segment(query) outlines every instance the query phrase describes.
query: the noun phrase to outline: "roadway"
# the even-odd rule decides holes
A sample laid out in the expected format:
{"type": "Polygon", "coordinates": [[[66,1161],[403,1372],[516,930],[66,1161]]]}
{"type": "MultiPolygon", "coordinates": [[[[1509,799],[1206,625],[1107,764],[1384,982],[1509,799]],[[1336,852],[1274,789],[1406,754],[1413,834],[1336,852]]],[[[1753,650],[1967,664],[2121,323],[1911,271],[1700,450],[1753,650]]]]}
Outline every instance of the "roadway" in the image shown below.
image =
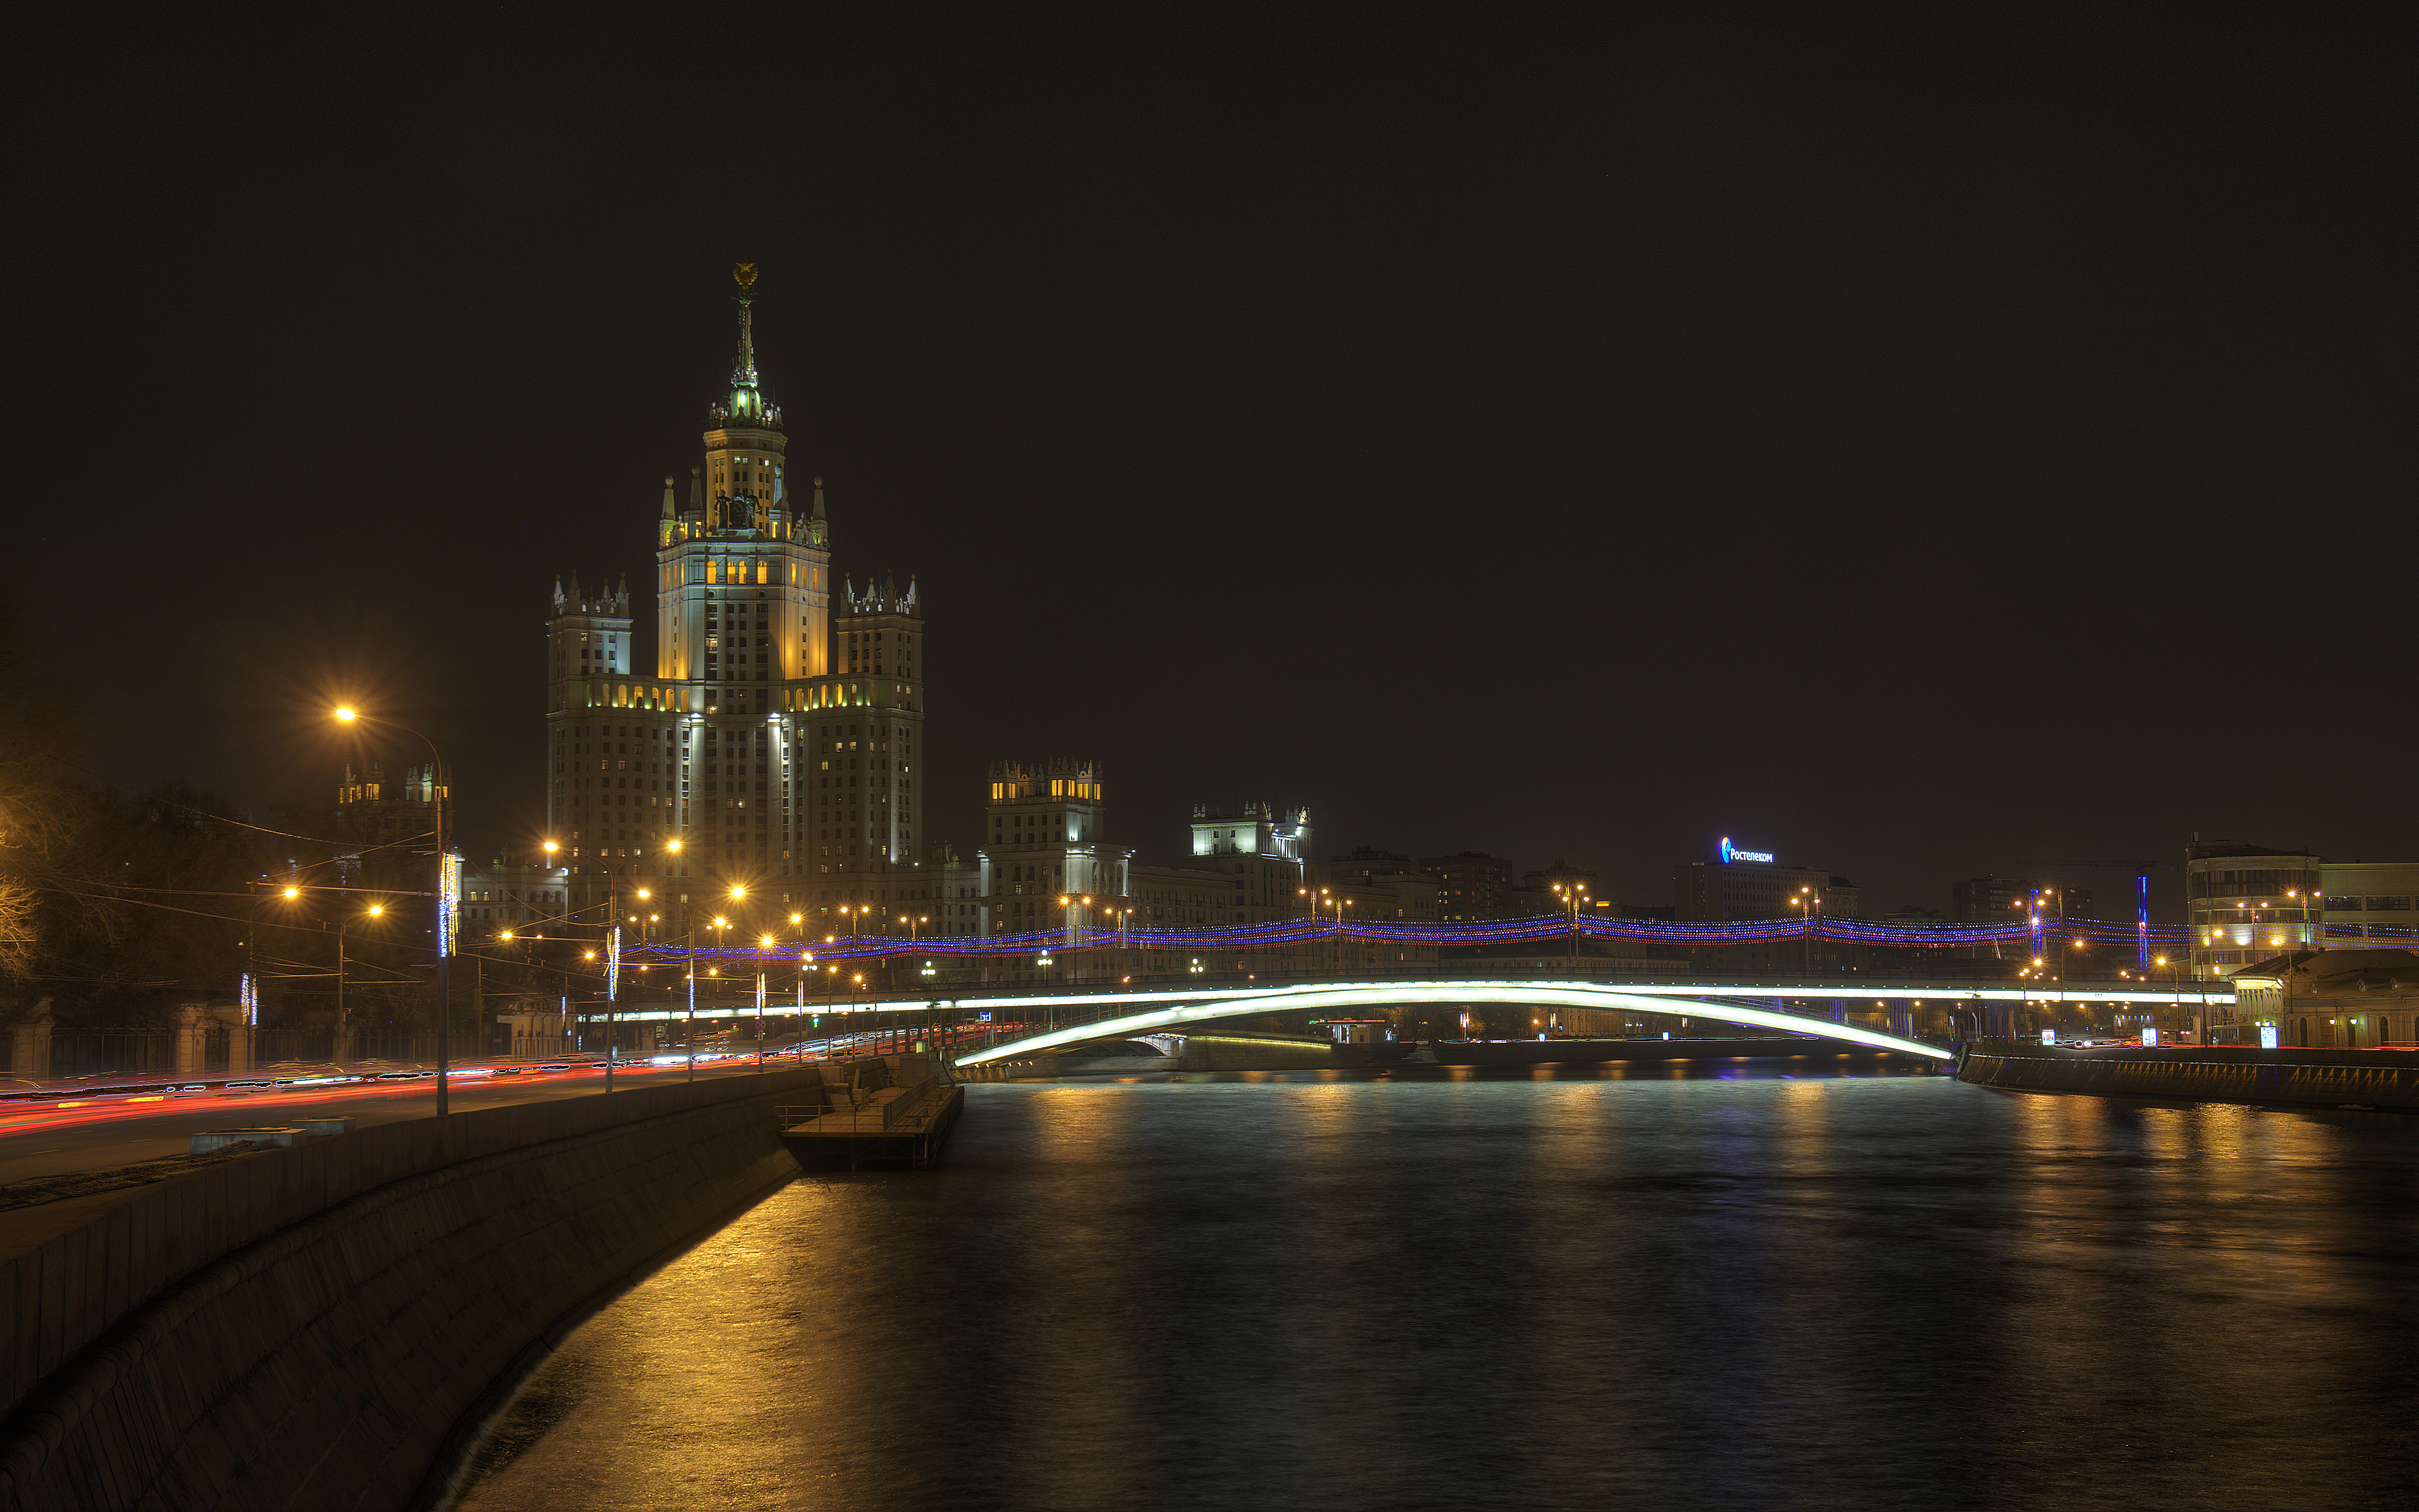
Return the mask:
{"type": "MultiPolygon", "coordinates": [[[[96,1170],[188,1153],[191,1134],[214,1129],[274,1125],[303,1117],[352,1117],[358,1128],[434,1116],[436,1096],[432,1080],[315,1087],[100,1095],[62,1092],[56,1100],[0,1102],[0,1185],[34,1178],[96,1170]]],[[[602,1094],[605,1073],[586,1069],[495,1076],[482,1073],[451,1081],[450,1106],[456,1111],[602,1094]]],[[[676,1065],[618,1068],[613,1076],[617,1091],[681,1080],[687,1068],[676,1065]]],[[[742,1060],[700,1062],[698,1078],[755,1073],[753,1055],[742,1060]]],[[[768,1069],[797,1063],[767,1057],[768,1069]]]]}

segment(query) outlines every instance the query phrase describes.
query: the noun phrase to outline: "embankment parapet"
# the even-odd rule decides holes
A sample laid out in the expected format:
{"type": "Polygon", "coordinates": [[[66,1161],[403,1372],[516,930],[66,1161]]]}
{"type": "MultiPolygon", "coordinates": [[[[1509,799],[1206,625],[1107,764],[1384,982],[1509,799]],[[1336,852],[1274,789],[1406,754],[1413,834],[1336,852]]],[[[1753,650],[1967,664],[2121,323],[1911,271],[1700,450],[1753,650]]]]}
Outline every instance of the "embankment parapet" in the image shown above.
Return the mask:
{"type": "Polygon", "coordinates": [[[0,1508],[126,1507],[199,1503],[235,1507],[407,1506],[450,1432],[519,1354],[554,1324],[660,1254],[796,1175],[773,1126],[772,1104],[818,1095],[824,1070],[811,1067],[389,1124],[258,1156],[132,1193],[82,1224],[0,1257],[8,1412],[0,1420],[0,1508]]]}

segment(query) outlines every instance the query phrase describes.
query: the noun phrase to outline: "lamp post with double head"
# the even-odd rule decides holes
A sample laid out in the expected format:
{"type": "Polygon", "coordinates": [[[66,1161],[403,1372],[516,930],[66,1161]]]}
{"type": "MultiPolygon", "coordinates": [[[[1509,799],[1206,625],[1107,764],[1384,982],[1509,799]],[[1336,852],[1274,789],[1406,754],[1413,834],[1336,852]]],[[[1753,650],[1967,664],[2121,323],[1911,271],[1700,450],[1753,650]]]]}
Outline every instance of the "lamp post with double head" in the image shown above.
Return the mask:
{"type": "Polygon", "coordinates": [[[369,716],[348,705],[333,710],[335,718],[342,723],[367,723],[397,730],[422,740],[430,751],[436,852],[434,900],[436,957],[435,971],[438,1026],[437,1116],[447,1116],[450,1104],[450,1028],[449,967],[453,946],[450,931],[457,904],[453,887],[454,870],[450,863],[446,820],[447,782],[442,756],[428,736],[400,722],[369,716]]]}
{"type": "Polygon", "coordinates": [[[1814,975],[1814,938],[1819,930],[1822,898],[1810,887],[1801,887],[1797,895],[1787,900],[1788,905],[1801,910],[1800,917],[1805,925],[1807,971],[1810,980],[1814,975]]]}
{"type": "Polygon", "coordinates": [[[1579,911],[1590,891],[1584,883],[1573,882],[1568,884],[1555,883],[1552,889],[1566,908],[1569,931],[1567,953],[1575,959],[1577,955],[1579,911]]]}

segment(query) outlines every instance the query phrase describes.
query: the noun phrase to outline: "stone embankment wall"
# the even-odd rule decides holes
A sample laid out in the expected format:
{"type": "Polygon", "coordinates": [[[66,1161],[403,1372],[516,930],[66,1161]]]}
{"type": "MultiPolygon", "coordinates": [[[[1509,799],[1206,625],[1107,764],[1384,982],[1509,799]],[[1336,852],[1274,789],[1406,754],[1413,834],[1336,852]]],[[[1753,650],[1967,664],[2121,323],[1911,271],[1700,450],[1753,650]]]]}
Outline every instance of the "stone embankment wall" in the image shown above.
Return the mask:
{"type": "Polygon", "coordinates": [[[2071,1050],[2017,1041],[1980,1041],[1965,1049],[1956,1068],[1960,1080],[2011,1089],[2093,1093],[2257,1104],[2367,1108],[2419,1112],[2419,1053],[2388,1051],[2172,1047],[2071,1050]]]}
{"type": "Polygon", "coordinates": [[[252,1157],[120,1196],[74,1226],[0,1248],[0,1507],[11,1512],[176,1506],[388,1509],[427,1502],[439,1489],[428,1479],[492,1402],[491,1391],[546,1350],[549,1339],[668,1252],[796,1176],[771,1109],[821,1097],[823,1073],[811,1067],[470,1112],[362,1130],[252,1157]]]}

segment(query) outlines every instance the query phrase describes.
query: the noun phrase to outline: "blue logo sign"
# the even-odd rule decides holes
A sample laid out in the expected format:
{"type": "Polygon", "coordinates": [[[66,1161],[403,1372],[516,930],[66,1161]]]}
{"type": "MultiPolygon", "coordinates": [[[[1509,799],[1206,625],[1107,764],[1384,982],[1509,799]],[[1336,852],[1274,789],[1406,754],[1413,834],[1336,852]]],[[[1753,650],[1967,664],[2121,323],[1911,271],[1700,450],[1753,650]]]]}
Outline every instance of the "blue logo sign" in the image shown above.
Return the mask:
{"type": "Polygon", "coordinates": [[[1722,863],[1744,862],[1773,863],[1776,854],[1772,853],[1747,850],[1734,847],[1730,838],[1726,836],[1719,841],[1719,853],[1722,863]]]}

